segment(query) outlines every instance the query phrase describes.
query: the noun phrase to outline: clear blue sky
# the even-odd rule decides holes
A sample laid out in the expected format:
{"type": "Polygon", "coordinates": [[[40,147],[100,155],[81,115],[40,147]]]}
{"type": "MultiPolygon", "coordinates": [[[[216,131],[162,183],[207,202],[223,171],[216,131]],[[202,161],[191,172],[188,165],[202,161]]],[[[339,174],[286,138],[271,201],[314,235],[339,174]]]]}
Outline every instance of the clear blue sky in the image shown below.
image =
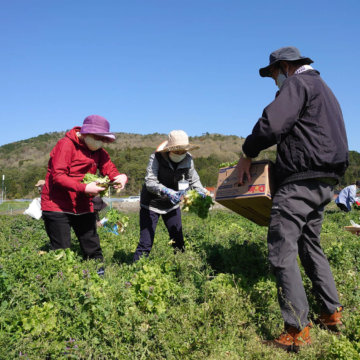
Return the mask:
{"type": "Polygon", "coordinates": [[[1,7],[0,16],[1,70],[0,145],[36,136],[48,132],[65,130],[81,124],[86,115],[99,114],[110,120],[112,131],[146,134],[156,132],[167,133],[173,129],[183,129],[191,135],[200,135],[206,132],[247,136],[267,104],[274,98],[276,87],[273,80],[260,78],[257,69],[268,64],[269,53],[282,46],[293,45],[298,47],[302,53],[315,61],[314,66],[333,90],[342,107],[349,139],[349,148],[360,152],[360,124],[359,117],[360,91],[360,76],[358,63],[360,58],[360,0],[299,1],[181,0],[0,0],[1,7]]]}

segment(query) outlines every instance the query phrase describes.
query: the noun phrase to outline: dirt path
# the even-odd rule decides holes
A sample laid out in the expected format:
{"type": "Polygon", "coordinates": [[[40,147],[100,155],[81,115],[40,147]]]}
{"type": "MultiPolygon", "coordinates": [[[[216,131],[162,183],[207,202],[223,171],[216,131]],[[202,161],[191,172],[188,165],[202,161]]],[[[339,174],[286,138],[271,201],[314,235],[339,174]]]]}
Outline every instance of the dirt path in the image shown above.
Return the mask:
{"type": "MultiPolygon", "coordinates": [[[[130,212],[139,212],[140,208],[140,202],[113,202],[113,207],[121,212],[129,213],[130,212]]],[[[228,212],[228,209],[221,205],[217,203],[215,203],[215,205],[211,208],[214,210],[227,210],[228,212]]]]}

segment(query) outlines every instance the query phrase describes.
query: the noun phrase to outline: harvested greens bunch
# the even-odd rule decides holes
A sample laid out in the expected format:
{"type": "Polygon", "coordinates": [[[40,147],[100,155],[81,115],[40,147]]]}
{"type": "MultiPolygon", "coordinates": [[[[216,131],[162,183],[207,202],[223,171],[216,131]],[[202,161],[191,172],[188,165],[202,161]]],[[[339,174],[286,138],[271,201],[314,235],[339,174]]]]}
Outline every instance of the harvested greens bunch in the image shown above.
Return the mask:
{"type": "Polygon", "coordinates": [[[203,196],[199,194],[196,190],[190,190],[184,195],[183,204],[183,211],[187,211],[192,212],[198,215],[199,217],[204,219],[207,218],[209,211],[210,208],[214,203],[211,197],[209,196],[203,196]]]}
{"type": "Polygon", "coordinates": [[[107,220],[106,225],[111,227],[115,225],[117,225],[117,231],[119,232],[123,232],[128,225],[129,219],[129,217],[122,214],[117,210],[113,208],[112,208],[105,215],[107,220]]]}
{"type": "Polygon", "coordinates": [[[98,186],[104,187],[106,189],[102,191],[98,194],[102,197],[105,196],[109,196],[109,186],[111,181],[110,180],[108,176],[102,177],[98,176],[95,174],[87,173],[84,177],[82,181],[82,183],[88,184],[92,182],[96,182],[98,186]]]}
{"type": "Polygon", "coordinates": [[[236,161],[230,162],[225,162],[220,164],[219,167],[220,168],[227,167],[231,167],[237,165],[238,161],[237,159],[236,161]]]}

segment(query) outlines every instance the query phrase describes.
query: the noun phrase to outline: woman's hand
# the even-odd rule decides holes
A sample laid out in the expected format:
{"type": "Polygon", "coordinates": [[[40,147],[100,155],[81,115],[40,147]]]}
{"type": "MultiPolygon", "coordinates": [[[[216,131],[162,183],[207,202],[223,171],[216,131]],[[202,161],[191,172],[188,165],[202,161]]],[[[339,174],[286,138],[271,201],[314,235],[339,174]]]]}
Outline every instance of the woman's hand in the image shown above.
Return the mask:
{"type": "Polygon", "coordinates": [[[91,196],[95,196],[99,194],[101,191],[105,190],[105,188],[98,186],[96,182],[92,182],[88,184],[87,184],[85,188],[85,193],[91,196]]]}
{"type": "Polygon", "coordinates": [[[119,174],[121,175],[116,176],[113,181],[116,185],[114,185],[114,188],[120,190],[124,188],[128,180],[128,179],[127,175],[123,174],[119,174]]]}
{"type": "Polygon", "coordinates": [[[175,205],[181,201],[181,197],[184,195],[184,191],[176,191],[172,189],[165,187],[164,186],[161,190],[161,193],[167,197],[168,197],[171,202],[171,203],[175,205]]]}
{"type": "Polygon", "coordinates": [[[203,191],[198,189],[196,189],[196,190],[200,196],[203,196],[201,197],[206,198],[206,196],[211,196],[211,194],[207,189],[203,189],[203,191]]]}

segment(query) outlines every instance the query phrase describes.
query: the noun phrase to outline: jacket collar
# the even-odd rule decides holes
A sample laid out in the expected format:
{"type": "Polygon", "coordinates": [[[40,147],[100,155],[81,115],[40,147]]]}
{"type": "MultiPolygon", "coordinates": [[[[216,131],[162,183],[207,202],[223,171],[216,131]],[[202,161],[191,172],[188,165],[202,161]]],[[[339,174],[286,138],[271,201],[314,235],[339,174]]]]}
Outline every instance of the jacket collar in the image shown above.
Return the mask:
{"type": "Polygon", "coordinates": [[[77,134],[81,131],[79,130],[82,128],[77,126],[68,131],[65,136],[75,143],[78,146],[85,149],[89,150],[83,141],[82,142],[77,134]]]}

